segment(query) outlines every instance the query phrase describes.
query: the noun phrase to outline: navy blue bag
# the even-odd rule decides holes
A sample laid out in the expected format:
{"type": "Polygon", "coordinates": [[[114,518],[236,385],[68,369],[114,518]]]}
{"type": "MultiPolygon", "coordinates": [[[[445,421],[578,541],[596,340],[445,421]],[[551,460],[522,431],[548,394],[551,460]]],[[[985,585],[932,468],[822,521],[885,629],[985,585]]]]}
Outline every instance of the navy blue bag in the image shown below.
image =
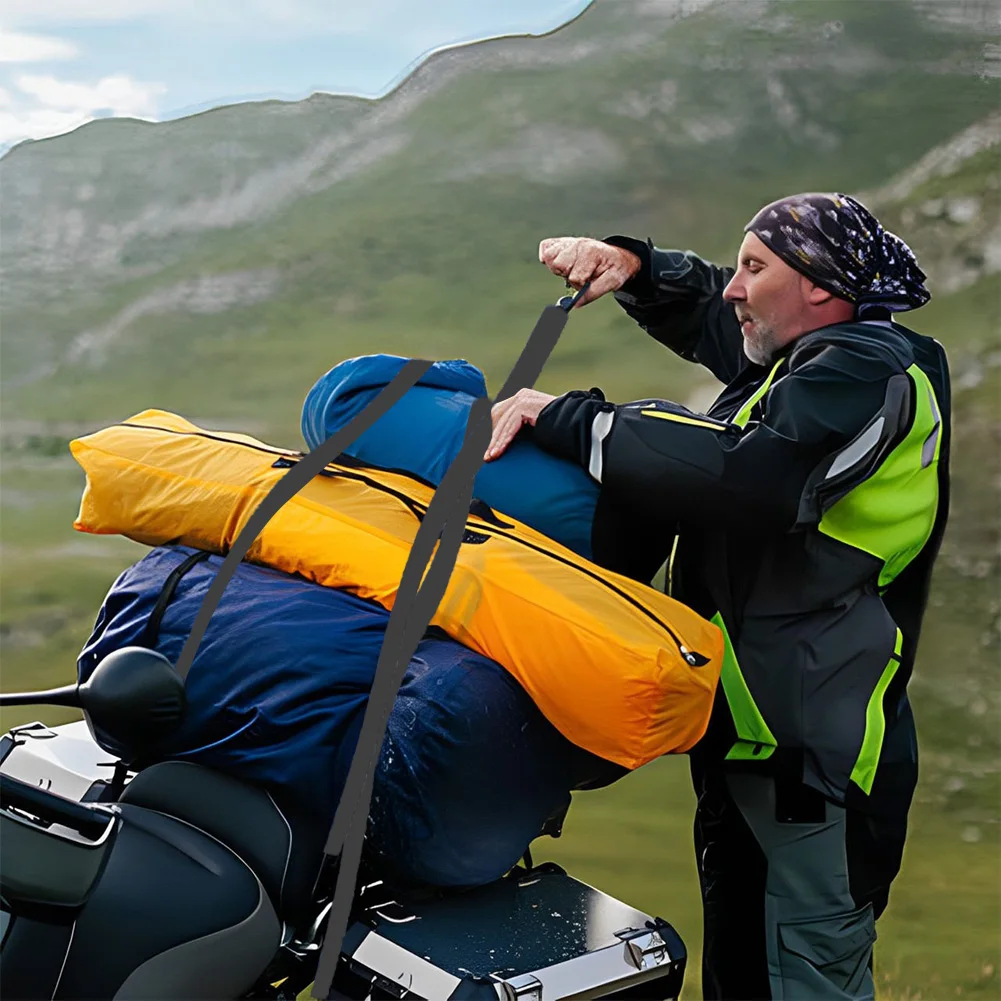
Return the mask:
{"type": "MultiPolygon", "coordinates": [[[[470,886],[492,881],[514,865],[551,816],[566,809],[572,788],[590,784],[609,764],[570,744],[542,715],[510,673],[448,638],[431,636],[424,638],[410,664],[393,710],[376,775],[369,826],[370,849],[400,878],[444,886],[470,886]]],[[[213,614],[186,679],[187,711],[181,728],[163,748],[161,757],[194,761],[271,789],[329,827],[344,787],[390,613],[373,602],[273,569],[241,562],[213,614]]],[[[182,546],[160,546],[126,570],[114,581],[77,663],[81,682],[110,651],[136,643],[153,646],[175,664],[223,558],[182,546]],[[171,575],[184,565],[157,627],[153,615],[171,575]]]]}

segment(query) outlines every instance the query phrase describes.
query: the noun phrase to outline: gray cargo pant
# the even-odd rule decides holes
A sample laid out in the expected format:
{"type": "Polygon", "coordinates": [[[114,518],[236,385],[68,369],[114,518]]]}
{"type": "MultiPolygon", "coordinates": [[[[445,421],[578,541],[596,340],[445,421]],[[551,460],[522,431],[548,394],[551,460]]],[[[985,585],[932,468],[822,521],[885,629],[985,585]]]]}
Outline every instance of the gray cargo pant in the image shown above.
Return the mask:
{"type": "Polygon", "coordinates": [[[832,804],[799,785],[793,792],[770,776],[730,770],[720,766],[703,767],[693,758],[693,777],[699,801],[694,829],[704,908],[703,993],[705,1001],[873,1001],[872,959],[876,919],[886,906],[890,884],[900,867],[907,817],[879,821],[832,804]]]}

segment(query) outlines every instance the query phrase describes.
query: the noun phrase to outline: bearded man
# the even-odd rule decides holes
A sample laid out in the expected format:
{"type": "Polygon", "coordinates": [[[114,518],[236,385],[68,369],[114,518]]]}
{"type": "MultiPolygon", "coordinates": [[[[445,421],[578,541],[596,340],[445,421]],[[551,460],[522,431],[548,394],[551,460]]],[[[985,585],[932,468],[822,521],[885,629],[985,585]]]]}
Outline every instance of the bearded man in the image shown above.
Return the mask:
{"type": "Polygon", "coordinates": [[[746,226],[735,269],[713,265],[690,251],[664,250],[631,237],[549,239],[540,244],[540,261],[575,288],[591,283],[576,309],[609,292],[646,332],[683,358],[704,366],[726,386],[705,415],[661,399],[613,405],[598,388],[555,397],[527,389],[494,406],[490,462],[521,432],[545,450],[580,463],[624,520],[649,526],[652,539],[673,533],[667,592],[718,624],[726,641],[725,662],[708,732],[689,756],[696,795],[695,842],[704,910],[703,987],[706,999],[872,999],[875,926],[901,863],[908,813],[917,777],[916,735],[907,693],[932,571],[947,517],[950,396],[948,365],[940,344],[897,323],[893,314],[922,307],[931,298],[912,251],[856,200],[843,194],[808,193],[783,198],[761,209],[746,226]]]}

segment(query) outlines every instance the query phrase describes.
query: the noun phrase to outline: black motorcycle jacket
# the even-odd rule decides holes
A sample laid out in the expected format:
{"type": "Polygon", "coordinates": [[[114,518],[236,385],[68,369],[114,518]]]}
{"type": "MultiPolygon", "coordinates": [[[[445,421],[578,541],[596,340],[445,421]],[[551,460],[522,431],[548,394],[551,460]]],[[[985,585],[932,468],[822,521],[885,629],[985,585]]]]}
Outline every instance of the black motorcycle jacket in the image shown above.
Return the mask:
{"type": "Polygon", "coordinates": [[[835,801],[874,811],[907,809],[916,780],[917,750],[907,691],[933,566],[947,518],[950,394],[947,361],[939,343],[885,319],[827,326],[799,337],[762,368],[746,358],[734,309],[720,294],[734,272],[685,251],[664,251],[627,237],[608,239],[641,255],[642,270],[614,297],[650,335],[687,360],[702,364],[727,385],[705,415],[659,399],[612,405],[599,390],[567,392],[544,409],[529,434],[545,450],[576,460],[599,482],[606,505],[649,527],[652,538],[673,537],[667,592],[718,624],[726,639],[726,654],[712,722],[698,752],[723,756],[736,767],[782,768],[835,801]]]}

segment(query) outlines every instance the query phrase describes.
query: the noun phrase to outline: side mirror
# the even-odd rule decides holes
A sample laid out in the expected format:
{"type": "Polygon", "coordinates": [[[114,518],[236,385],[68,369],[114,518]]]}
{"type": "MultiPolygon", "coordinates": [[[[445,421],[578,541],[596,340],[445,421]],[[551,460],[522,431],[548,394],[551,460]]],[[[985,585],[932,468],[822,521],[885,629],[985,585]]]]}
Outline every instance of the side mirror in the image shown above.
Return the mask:
{"type": "Polygon", "coordinates": [[[176,729],[183,717],[186,702],[183,682],[165,656],[148,648],[132,646],[113,651],[100,662],[86,682],[52,690],[0,695],[0,705],[37,704],[71,706],[82,710],[92,736],[98,744],[128,762],[140,758],[176,729]]]}
{"type": "Polygon", "coordinates": [[[142,647],[124,647],[109,654],[100,662],[86,682],[78,686],[78,698],[92,735],[97,742],[128,762],[134,761],[176,730],[183,717],[186,702],[183,682],[167,658],[158,652],[142,647]]]}

